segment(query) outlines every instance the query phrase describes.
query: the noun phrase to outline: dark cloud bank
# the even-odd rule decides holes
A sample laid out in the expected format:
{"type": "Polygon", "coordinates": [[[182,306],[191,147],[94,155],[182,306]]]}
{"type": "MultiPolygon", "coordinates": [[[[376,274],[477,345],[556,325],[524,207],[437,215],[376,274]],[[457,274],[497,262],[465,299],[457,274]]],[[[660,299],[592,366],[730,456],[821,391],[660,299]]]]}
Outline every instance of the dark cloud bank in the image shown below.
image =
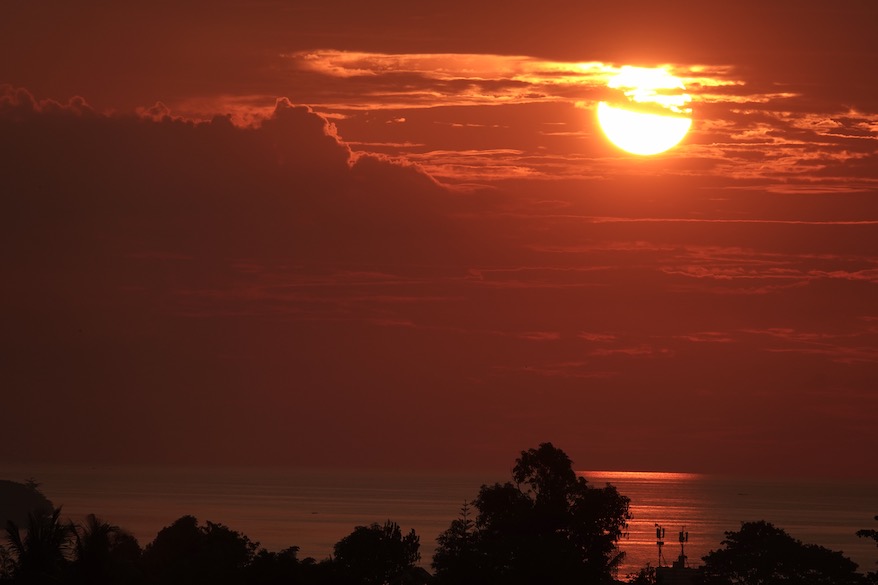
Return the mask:
{"type": "MultiPolygon", "coordinates": [[[[318,443],[347,442],[348,438],[315,436],[317,425],[298,436],[296,429],[306,416],[343,429],[368,399],[355,396],[370,391],[362,373],[339,373],[373,356],[370,351],[346,364],[346,345],[359,346],[362,331],[339,332],[331,323],[365,319],[330,291],[343,287],[368,286],[416,276],[426,266],[449,263],[467,239],[449,220],[447,191],[414,166],[370,156],[355,158],[325,119],[284,99],[259,127],[238,128],[223,116],[199,124],[175,118],[159,105],[136,116],[108,116],[95,112],[79,97],[63,103],[36,100],[25,90],[7,88],[0,101],[0,150],[3,154],[3,224],[4,308],[3,362],[15,432],[24,434],[38,424],[55,429],[24,441],[15,457],[58,458],[164,459],[178,453],[209,459],[241,456],[264,440],[271,441],[263,463],[318,443]],[[309,396],[336,383],[339,375],[361,379],[358,390],[336,403],[311,404],[309,396]],[[58,438],[81,427],[93,427],[76,445],[58,438]],[[261,437],[254,429],[267,426],[277,429],[261,437]],[[289,318],[306,323],[290,329],[289,318]],[[310,321],[328,321],[322,329],[310,321]]],[[[380,311],[367,318],[387,319],[380,311]]]]}
{"type": "MultiPolygon", "coordinates": [[[[2,359],[8,432],[22,440],[0,444],[0,455],[9,460],[415,466],[504,465],[516,450],[543,440],[557,441],[588,467],[777,471],[772,461],[789,461],[787,472],[854,473],[874,450],[874,342],[878,334],[874,304],[875,255],[872,224],[674,220],[682,208],[717,214],[716,192],[704,189],[656,199],[656,178],[532,189],[459,194],[447,189],[413,166],[373,156],[355,157],[324,117],[284,101],[258,126],[238,127],[222,116],[201,124],[175,118],[161,105],[130,116],[98,114],[79,97],[64,104],[36,100],[26,91],[7,88],[0,99],[0,152],[2,156],[2,359]]],[[[744,191],[734,206],[758,197],[744,191]]]]}

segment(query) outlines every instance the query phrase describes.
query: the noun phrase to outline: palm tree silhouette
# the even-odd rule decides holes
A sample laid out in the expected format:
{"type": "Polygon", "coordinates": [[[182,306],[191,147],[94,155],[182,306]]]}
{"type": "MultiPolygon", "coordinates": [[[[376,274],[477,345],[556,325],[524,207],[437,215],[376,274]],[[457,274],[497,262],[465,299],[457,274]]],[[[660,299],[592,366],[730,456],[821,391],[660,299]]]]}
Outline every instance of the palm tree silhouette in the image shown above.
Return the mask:
{"type": "Polygon", "coordinates": [[[75,553],[75,572],[82,582],[101,583],[107,581],[106,576],[111,557],[112,547],[112,538],[121,529],[101,520],[93,514],[89,514],[82,525],[76,526],[74,547],[75,553]]]}
{"type": "Polygon", "coordinates": [[[26,532],[23,537],[19,527],[14,521],[9,521],[6,528],[7,538],[12,559],[12,572],[16,583],[46,583],[58,580],[68,564],[67,556],[70,550],[71,539],[74,532],[72,524],[60,521],[61,508],[57,507],[49,513],[38,510],[28,513],[26,532]]]}
{"type": "Polygon", "coordinates": [[[141,550],[137,541],[131,534],[117,526],[109,524],[93,514],[89,514],[83,523],[75,527],[74,558],[72,566],[73,582],[85,585],[109,585],[113,583],[123,583],[133,585],[143,579],[139,567],[141,550]]]}

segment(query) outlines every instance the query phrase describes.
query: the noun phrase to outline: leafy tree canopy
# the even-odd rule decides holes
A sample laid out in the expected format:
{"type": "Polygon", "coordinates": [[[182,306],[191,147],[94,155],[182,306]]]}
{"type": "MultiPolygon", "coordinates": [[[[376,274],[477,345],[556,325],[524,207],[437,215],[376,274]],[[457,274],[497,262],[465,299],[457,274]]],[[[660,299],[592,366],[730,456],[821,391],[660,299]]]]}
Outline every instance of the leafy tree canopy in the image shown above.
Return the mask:
{"type": "MultiPolygon", "coordinates": [[[[864,538],[870,538],[876,541],[876,545],[878,545],[878,530],[872,529],[864,529],[856,531],[856,535],[859,537],[864,538]]],[[[878,515],[874,516],[874,520],[878,521],[878,515]]]]}
{"type": "Polygon", "coordinates": [[[367,527],[357,526],[351,534],[334,545],[335,561],[342,573],[356,583],[367,585],[381,585],[405,582],[407,575],[415,571],[415,564],[420,560],[419,547],[419,538],[413,529],[404,536],[398,524],[388,520],[383,526],[375,523],[367,527]]]}
{"type": "Polygon", "coordinates": [[[569,456],[549,443],[543,443],[538,448],[521,452],[512,471],[513,482],[483,486],[473,504],[478,512],[473,526],[468,523],[466,513],[438,538],[439,545],[433,564],[440,582],[459,583],[476,575],[472,582],[488,582],[500,584],[531,584],[600,583],[608,580],[623,556],[615,546],[627,526],[629,500],[612,487],[594,488],[574,472],[569,456]]]}
{"type": "Polygon", "coordinates": [[[704,563],[699,569],[701,581],[706,585],[772,585],[780,583],[787,585],[855,585],[863,583],[863,577],[855,571],[858,565],[842,554],[816,545],[805,544],[765,521],[743,523],[739,531],[725,533],[726,537],[722,542],[723,548],[711,552],[703,558],[704,563]]]}
{"type": "MultiPolygon", "coordinates": [[[[878,546],[878,530],[872,529],[861,529],[856,532],[856,535],[861,538],[869,538],[875,541],[878,546]]],[[[878,584],[878,571],[873,571],[867,574],[872,583],[878,584]]],[[[874,520],[878,521],[878,515],[874,516],[874,520]]]]}
{"type": "Polygon", "coordinates": [[[201,582],[214,584],[235,583],[240,581],[240,577],[255,555],[258,545],[242,534],[234,531],[221,524],[208,522],[203,526],[199,526],[194,516],[183,516],[171,525],[162,529],[144,551],[143,560],[147,574],[153,580],[168,584],[201,582]]]}
{"type": "Polygon", "coordinates": [[[103,521],[93,514],[89,514],[83,523],[75,527],[74,540],[74,557],[72,565],[73,582],[91,585],[109,585],[115,583],[124,583],[128,585],[135,585],[143,580],[139,568],[139,564],[142,551],[136,539],[129,533],[116,526],[103,521]]]}
{"type": "Polygon", "coordinates": [[[28,514],[35,511],[45,515],[50,515],[54,509],[51,501],[38,489],[40,485],[32,477],[23,483],[7,480],[0,480],[0,526],[5,526],[9,520],[21,526],[28,522],[28,514]]]}

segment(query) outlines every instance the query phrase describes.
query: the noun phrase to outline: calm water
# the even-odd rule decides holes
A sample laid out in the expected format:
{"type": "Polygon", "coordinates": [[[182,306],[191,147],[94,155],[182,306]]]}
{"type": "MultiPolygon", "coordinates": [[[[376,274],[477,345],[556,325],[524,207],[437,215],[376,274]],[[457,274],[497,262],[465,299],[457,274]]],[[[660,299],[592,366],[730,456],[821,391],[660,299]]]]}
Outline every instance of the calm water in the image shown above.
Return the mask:
{"type": "MultiPolygon", "coordinates": [[[[301,557],[326,558],[333,544],[352,531],[353,527],[393,519],[406,531],[413,527],[421,537],[422,564],[429,566],[437,535],[448,527],[464,500],[472,500],[481,484],[507,480],[507,476],[375,472],[227,469],[0,467],[0,478],[20,481],[35,476],[45,494],[57,505],[63,505],[66,516],[77,521],[90,512],[131,531],[145,546],[163,526],[186,514],[220,523],[243,533],[272,551],[299,545],[301,557]]],[[[866,569],[875,569],[878,551],[871,540],[858,539],[854,534],[860,528],[877,528],[873,516],[878,514],[878,481],[808,481],[737,479],[692,474],[584,472],[593,486],[611,483],[632,500],[629,537],[620,544],[628,556],[621,575],[658,560],[654,526],[661,523],[667,531],[664,557],[669,563],[681,553],[676,534],[683,528],[690,534],[685,552],[694,566],[704,554],[718,547],[725,531],[738,529],[741,521],[766,519],[800,540],[843,551],[866,569]]]]}

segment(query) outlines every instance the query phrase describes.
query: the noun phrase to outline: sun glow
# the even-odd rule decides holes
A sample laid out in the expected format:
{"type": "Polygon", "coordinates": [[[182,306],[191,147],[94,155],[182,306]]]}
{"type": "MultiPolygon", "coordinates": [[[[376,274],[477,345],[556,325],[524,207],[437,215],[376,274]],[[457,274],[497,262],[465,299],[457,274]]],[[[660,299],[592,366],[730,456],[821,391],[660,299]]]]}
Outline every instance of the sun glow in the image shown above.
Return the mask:
{"type": "Polygon", "coordinates": [[[600,102],[596,111],[600,126],[611,142],[625,151],[639,155],[655,155],[676,146],[687,134],[692,124],[691,109],[687,104],[692,100],[684,91],[683,82],[664,69],[652,69],[626,66],[608,82],[608,88],[614,91],[614,100],[600,102]]]}

